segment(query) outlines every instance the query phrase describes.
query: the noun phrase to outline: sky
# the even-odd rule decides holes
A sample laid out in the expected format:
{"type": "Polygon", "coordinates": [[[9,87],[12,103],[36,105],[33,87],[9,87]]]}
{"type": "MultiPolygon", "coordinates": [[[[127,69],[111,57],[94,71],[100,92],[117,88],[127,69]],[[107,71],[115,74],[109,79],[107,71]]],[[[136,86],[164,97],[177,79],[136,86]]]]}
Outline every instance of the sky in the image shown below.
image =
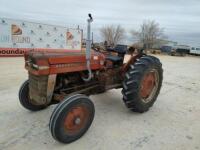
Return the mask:
{"type": "Polygon", "coordinates": [[[94,33],[94,40],[98,41],[102,40],[99,30],[102,27],[108,25],[117,25],[119,24],[126,29],[126,43],[130,43],[135,40],[131,37],[130,31],[134,30],[138,30],[143,21],[148,20],[154,20],[161,25],[160,27],[164,28],[164,32],[168,38],[168,40],[176,41],[180,44],[186,44],[192,46],[200,46],[200,0],[81,0],[20,0],[16,1],[12,0],[0,0],[0,17],[24,20],[36,22],[56,25],[60,25],[68,27],[77,27],[78,25],[85,30],[87,23],[86,25],[87,14],[90,13],[93,15],[94,21],[92,24],[92,28],[94,33]]]}

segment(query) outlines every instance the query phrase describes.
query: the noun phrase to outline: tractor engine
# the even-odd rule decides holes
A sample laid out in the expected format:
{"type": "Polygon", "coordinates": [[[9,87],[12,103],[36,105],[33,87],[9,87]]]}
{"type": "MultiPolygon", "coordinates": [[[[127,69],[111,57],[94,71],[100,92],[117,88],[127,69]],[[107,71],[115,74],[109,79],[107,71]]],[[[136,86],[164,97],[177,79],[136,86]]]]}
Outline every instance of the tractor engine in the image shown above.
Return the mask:
{"type": "Polygon", "coordinates": [[[64,94],[80,93],[88,95],[95,94],[99,93],[114,87],[114,86],[119,87],[121,87],[122,77],[120,74],[120,68],[112,68],[114,69],[109,69],[105,71],[104,70],[100,71],[92,71],[93,77],[90,81],[86,82],[81,78],[85,76],[86,76],[86,72],[69,73],[57,75],[57,78],[55,88],[55,93],[60,94],[61,94],[64,92],[66,93],[64,94]]]}

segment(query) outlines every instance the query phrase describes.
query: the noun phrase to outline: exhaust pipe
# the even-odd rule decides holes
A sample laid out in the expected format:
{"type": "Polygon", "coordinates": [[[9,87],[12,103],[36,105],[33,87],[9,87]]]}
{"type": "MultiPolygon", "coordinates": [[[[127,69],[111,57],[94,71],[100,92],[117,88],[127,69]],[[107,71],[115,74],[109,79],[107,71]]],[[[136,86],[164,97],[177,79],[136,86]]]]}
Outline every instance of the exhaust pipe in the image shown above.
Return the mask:
{"type": "Polygon", "coordinates": [[[88,14],[89,18],[87,20],[87,24],[88,22],[87,27],[87,32],[86,47],[86,59],[88,74],[88,78],[83,78],[82,76],[82,79],[86,82],[87,82],[91,80],[93,76],[90,65],[91,55],[91,24],[93,21],[92,15],[90,14],[88,14]]]}

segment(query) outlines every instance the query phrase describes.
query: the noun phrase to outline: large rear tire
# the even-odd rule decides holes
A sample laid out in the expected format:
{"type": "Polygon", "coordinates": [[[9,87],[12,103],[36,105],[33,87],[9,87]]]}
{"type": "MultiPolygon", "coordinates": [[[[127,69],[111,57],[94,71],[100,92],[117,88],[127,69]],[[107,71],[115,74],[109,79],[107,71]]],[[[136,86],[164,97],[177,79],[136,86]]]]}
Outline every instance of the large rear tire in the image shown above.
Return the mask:
{"type": "Polygon", "coordinates": [[[94,118],[95,110],[93,102],[86,96],[79,94],[68,97],[65,100],[59,104],[57,106],[54,110],[51,116],[49,124],[50,131],[54,139],[60,142],[65,143],[70,143],[82,137],[89,128],[94,118]]]}
{"type": "Polygon", "coordinates": [[[38,111],[43,109],[47,107],[48,106],[41,105],[43,106],[39,105],[35,105],[30,102],[29,95],[29,80],[26,80],[21,86],[19,91],[19,95],[18,93],[20,103],[23,107],[31,111],[38,111]]]}
{"type": "Polygon", "coordinates": [[[123,82],[123,87],[122,92],[123,96],[123,100],[126,106],[133,111],[142,113],[149,110],[149,108],[153,105],[156,100],[161,88],[163,77],[163,72],[162,65],[159,60],[158,58],[151,56],[143,56],[133,64],[125,75],[125,78],[123,82]]]}

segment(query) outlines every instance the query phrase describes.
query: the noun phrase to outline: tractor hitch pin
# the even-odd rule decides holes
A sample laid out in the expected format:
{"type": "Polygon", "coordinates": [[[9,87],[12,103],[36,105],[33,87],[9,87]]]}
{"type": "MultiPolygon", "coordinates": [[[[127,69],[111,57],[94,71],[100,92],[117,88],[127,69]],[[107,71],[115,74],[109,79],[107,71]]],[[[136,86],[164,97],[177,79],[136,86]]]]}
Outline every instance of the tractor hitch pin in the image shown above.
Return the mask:
{"type": "Polygon", "coordinates": [[[86,82],[90,81],[93,75],[92,76],[91,66],[90,68],[91,53],[91,24],[93,21],[92,15],[90,14],[88,14],[89,18],[87,20],[87,24],[88,22],[87,27],[87,32],[86,47],[86,59],[88,74],[88,78],[83,78],[82,76],[82,79],[86,82]]]}

